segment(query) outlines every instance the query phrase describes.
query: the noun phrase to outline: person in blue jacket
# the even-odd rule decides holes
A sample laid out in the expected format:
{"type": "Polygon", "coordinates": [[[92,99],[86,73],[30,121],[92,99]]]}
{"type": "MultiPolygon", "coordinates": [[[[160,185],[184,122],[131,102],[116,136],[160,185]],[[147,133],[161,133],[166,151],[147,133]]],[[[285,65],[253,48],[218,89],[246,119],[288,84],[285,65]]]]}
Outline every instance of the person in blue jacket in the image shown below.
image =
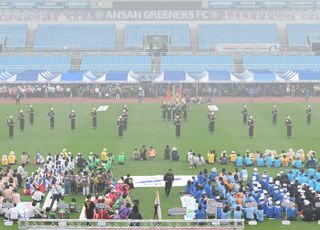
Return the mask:
{"type": "Polygon", "coordinates": [[[222,212],[222,216],[221,219],[230,219],[231,213],[230,207],[227,205],[223,208],[222,212]]]}
{"type": "Polygon", "coordinates": [[[261,222],[264,220],[264,211],[262,205],[258,205],[258,206],[254,211],[254,213],[256,221],[261,222]]]}
{"type": "Polygon", "coordinates": [[[273,167],[273,160],[271,154],[267,154],[269,155],[266,157],[266,163],[265,163],[267,168],[269,168],[273,167]]]}
{"type": "Polygon", "coordinates": [[[267,218],[273,218],[274,216],[274,208],[273,203],[271,198],[268,202],[267,206],[266,207],[266,214],[267,218]]]}
{"type": "Polygon", "coordinates": [[[257,166],[260,167],[264,167],[264,160],[262,156],[260,154],[257,160],[257,166]]]}
{"type": "Polygon", "coordinates": [[[275,168],[280,168],[281,166],[281,161],[278,156],[276,158],[275,156],[274,165],[275,168]]]}
{"type": "Polygon", "coordinates": [[[277,201],[275,206],[274,207],[274,218],[277,219],[281,219],[282,217],[282,207],[280,205],[280,201],[277,201]]]}
{"type": "Polygon", "coordinates": [[[199,204],[198,207],[198,209],[195,214],[195,219],[201,219],[199,220],[205,219],[206,215],[204,209],[203,209],[201,204],[199,204]]]}
{"type": "Polygon", "coordinates": [[[236,167],[242,167],[243,163],[243,157],[240,156],[240,154],[238,154],[235,162],[236,167]]]}
{"type": "Polygon", "coordinates": [[[297,210],[294,203],[292,202],[290,206],[290,207],[287,208],[287,219],[291,221],[292,221],[296,220],[297,216],[297,210]]]}
{"type": "Polygon", "coordinates": [[[251,166],[252,164],[252,162],[250,157],[248,153],[247,152],[245,159],[245,165],[247,166],[251,166]]]}
{"type": "Polygon", "coordinates": [[[212,168],[210,175],[209,174],[210,181],[214,181],[216,177],[220,176],[219,175],[216,168],[212,168]]]}
{"type": "Polygon", "coordinates": [[[293,166],[299,169],[302,168],[302,163],[299,157],[298,156],[293,164],[293,166]]]}
{"type": "Polygon", "coordinates": [[[247,207],[245,209],[245,216],[246,220],[252,220],[256,219],[254,217],[254,210],[255,208],[251,206],[247,207]]]}
{"type": "Polygon", "coordinates": [[[234,219],[242,219],[242,216],[243,214],[241,209],[240,206],[237,206],[234,211],[234,219]]]}

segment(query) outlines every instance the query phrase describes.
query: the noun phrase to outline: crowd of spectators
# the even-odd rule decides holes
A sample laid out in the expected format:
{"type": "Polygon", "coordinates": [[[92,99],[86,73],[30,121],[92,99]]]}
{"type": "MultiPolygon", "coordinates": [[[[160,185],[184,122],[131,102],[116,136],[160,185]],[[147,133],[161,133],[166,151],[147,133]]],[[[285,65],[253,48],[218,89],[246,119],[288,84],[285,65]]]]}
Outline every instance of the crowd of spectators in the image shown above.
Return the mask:
{"type": "Polygon", "coordinates": [[[312,150],[306,152],[302,149],[295,151],[291,148],[287,151],[283,150],[279,153],[275,150],[270,150],[268,149],[263,152],[258,151],[251,152],[248,150],[243,154],[238,153],[235,151],[231,151],[229,154],[225,149],[219,154],[214,150],[209,150],[206,159],[200,154],[196,154],[193,150],[189,150],[186,154],[186,159],[189,164],[190,168],[195,168],[198,166],[209,164],[219,163],[222,165],[232,164],[237,167],[247,166],[246,167],[251,166],[273,168],[288,167],[292,167],[300,169],[304,167],[311,167],[316,168],[318,164],[318,160],[316,156],[316,152],[312,150]]]}
{"type": "MultiPolygon", "coordinates": [[[[0,88],[0,97],[7,98],[15,98],[17,93],[20,92],[20,98],[43,97],[81,97],[104,98],[137,98],[142,92],[142,97],[151,97],[153,98],[166,96],[167,90],[167,84],[153,84],[148,82],[138,84],[101,84],[97,85],[93,84],[39,84],[7,85],[3,84],[0,88]]],[[[293,83],[289,84],[285,83],[265,83],[261,84],[257,83],[217,83],[213,84],[172,84],[170,86],[171,93],[179,91],[180,85],[184,96],[191,98],[200,97],[213,97],[217,96],[234,97],[241,97],[286,96],[300,96],[305,97],[316,96],[320,96],[320,84],[316,83],[293,83]]]]}
{"type": "Polygon", "coordinates": [[[195,219],[215,218],[220,219],[245,219],[249,221],[253,221],[262,222],[266,218],[292,221],[301,219],[304,221],[316,221],[320,220],[320,170],[316,171],[315,168],[301,169],[296,168],[286,172],[281,171],[277,176],[272,177],[265,171],[260,174],[258,168],[254,168],[253,173],[249,177],[245,176],[237,170],[228,172],[224,167],[220,172],[214,167],[210,173],[206,170],[201,171],[187,183],[186,188],[184,192],[194,197],[198,205],[198,209],[194,214],[195,219]]]}
{"type": "MultiPolygon", "coordinates": [[[[5,154],[1,160],[1,164],[5,169],[0,168],[0,215],[3,215],[6,219],[15,220],[19,219],[23,215],[29,218],[68,218],[70,212],[80,211],[74,198],[70,204],[64,202],[64,196],[81,194],[85,197],[89,197],[92,193],[95,198],[93,199],[94,209],[94,218],[100,219],[113,218],[117,218],[124,219],[138,208],[137,204],[131,201],[128,190],[133,188],[133,181],[128,173],[127,178],[122,177],[119,181],[115,181],[112,171],[113,156],[105,147],[100,154],[89,153],[87,160],[79,152],[75,158],[72,153],[64,149],[59,153],[53,155],[50,153],[45,157],[40,153],[36,153],[35,159],[32,163],[38,166],[37,170],[28,175],[24,168],[26,164],[29,164],[29,154],[24,152],[21,156],[20,163],[16,171],[10,168],[17,163],[13,152],[11,151],[8,158],[5,154]],[[24,195],[31,197],[32,203],[25,214],[22,213],[23,209],[16,206],[21,202],[20,194],[17,190],[21,188],[24,195]],[[47,193],[50,198],[47,203],[45,199],[47,193]],[[44,202],[42,209],[39,205],[44,202]]],[[[86,207],[86,201],[84,207],[86,207]]]]}

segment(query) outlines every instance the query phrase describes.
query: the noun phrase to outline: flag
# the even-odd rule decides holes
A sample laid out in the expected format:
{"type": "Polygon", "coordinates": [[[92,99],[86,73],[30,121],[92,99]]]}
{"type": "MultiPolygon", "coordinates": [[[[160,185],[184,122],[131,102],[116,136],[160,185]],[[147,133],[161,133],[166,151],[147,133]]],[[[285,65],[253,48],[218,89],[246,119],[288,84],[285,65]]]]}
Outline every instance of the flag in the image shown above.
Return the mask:
{"type": "Polygon", "coordinates": [[[175,99],[176,94],[175,89],[176,91],[176,87],[175,82],[172,87],[172,97],[174,97],[175,99]]]}
{"type": "Polygon", "coordinates": [[[154,219],[162,220],[160,219],[162,219],[161,208],[160,203],[160,199],[158,190],[157,189],[155,198],[154,213],[154,219]]]}
{"type": "Polygon", "coordinates": [[[171,96],[170,92],[170,88],[169,84],[167,84],[166,95],[166,99],[169,99],[171,96]]]}
{"type": "Polygon", "coordinates": [[[182,85],[179,86],[178,94],[179,98],[182,98],[183,95],[182,90],[182,85]]]}

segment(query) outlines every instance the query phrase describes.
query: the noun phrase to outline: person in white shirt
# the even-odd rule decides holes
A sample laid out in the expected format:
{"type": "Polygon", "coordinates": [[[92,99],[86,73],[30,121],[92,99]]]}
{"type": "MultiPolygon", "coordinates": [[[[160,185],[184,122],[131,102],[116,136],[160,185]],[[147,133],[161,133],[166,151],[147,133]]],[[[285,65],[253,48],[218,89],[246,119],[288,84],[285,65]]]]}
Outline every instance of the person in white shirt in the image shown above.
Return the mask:
{"type": "Polygon", "coordinates": [[[10,209],[9,219],[13,221],[17,221],[19,218],[19,211],[17,207],[16,208],[17,204],[13,204],[15,205],[10,209]]]}
{"type": "Polygon", "coordinates": [[[42,218],[42,210],[39,208],[35,206],[37,205],[36,202],[33,202],[31,207],[27,210],[28,217],[31,218],[42,218]]]}
{"type": "Polygon", "coordinates": [[[44,193],[42,193],[39,189],[38,187],[33,194],[32,197],[33,201],[36,202],[36,207],[40,207],[40,204],[44,196],[45,196],[44,193]]]}
{"type": "Polygon", "coordinates": [[[195,168],[197,165],[195,161],[195,153],[190,153],[192,154],[188,154],[188,160],[190,167],[191,168],[195,168]]]}
{"type": "Polygon", "coordinates": [[[22,164],[19,166],[18,165],[17,172],[17,173],[21,175],[22,179],[25,179],[27,177],[27,173],[24,169],[24,166],[26,165],[22,164]]]}

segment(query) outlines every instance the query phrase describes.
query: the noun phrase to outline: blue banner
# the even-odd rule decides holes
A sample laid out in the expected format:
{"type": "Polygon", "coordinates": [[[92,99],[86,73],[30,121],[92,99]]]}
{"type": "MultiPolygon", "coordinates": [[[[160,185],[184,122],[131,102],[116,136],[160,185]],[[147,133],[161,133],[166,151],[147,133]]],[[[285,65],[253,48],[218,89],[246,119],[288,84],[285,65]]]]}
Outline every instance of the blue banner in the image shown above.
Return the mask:
{"type": "Polygon", "coordinates": [[[68,8],[90,8],[90,1],[72,1],[68,2],[65,2],[65,7],[68,8]]]}
{"type": "Polygon", "coordinates": [[[266,8],[280,8],[285,7],[287,6],[287,2],[286,1],[276,0],[271,0],[269,1],[265,1],[263,2],[263,6],[266,8]]]}
{"type": "Polygon", "coordinates": [[[61,0],[61,2],[56,2],[46,1],[44,2],[39,2],[37,7],[40,8],[64,8],[64,4],[61,0]]]}

